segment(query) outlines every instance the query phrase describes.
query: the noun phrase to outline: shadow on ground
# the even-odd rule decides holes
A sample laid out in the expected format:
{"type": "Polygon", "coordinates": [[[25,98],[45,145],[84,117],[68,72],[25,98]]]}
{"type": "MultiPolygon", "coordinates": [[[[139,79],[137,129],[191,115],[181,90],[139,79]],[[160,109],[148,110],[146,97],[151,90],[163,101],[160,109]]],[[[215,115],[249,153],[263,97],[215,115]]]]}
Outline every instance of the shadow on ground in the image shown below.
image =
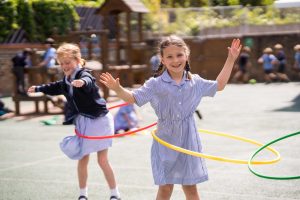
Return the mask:
{"type": "Polygon", "coordinates": [[[292,112],[300,112],[300,94],[291,101],[293,103],[290,106],[277,109],[273,110],[275,111],[279,111],[292,112]]]}

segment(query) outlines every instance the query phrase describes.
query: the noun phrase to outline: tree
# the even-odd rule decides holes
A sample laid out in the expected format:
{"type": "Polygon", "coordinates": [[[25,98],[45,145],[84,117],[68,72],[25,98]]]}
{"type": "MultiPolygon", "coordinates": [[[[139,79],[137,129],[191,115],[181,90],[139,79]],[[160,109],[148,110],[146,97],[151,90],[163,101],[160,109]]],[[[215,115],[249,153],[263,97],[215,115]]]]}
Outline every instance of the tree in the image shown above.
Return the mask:
{"type": "Polygon", "coordinates": [[[16,25],[14,23],[14,8],[12,2],[4,0],[0,0],[0,11],[1,9],[0,16],[0,25],[1,23],[0,30],[0,42],[3,42],[6,38],[12,31],[15,26],[16,28],[16,25]]]}
{"type": "Polygon", "coordinates": [[[36,37],[36,25],[34,20],[33,11],[31,5],[28,1],[21,0],[17,0],[17,22],[20,28],[22,28],[26,33],[27,37],[30,41],[34,41],[36,37]]]}

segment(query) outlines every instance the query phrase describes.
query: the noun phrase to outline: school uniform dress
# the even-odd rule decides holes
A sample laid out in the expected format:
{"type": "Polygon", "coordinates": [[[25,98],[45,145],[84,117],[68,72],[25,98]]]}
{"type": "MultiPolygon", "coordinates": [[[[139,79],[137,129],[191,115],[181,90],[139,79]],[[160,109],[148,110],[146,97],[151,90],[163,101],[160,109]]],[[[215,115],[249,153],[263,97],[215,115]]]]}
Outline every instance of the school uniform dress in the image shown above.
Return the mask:
{"type": "MultiPolygon", "coordinates": [[[[87,136],[97,136],[114,135],[114,124],[112,115],[109,112],[106,106],[106,101],[100,96],[98,87],[95,83],[95,79],[87,69],[77,68],[68,80],[66,77],[59,81],[36,87],[36,92],[42,92],[49,95],[58,95],[63,94],[67,100],[67,111],[65,124],[74,123],[77,131],[81,134],[87,136]],[[84,81],[85,85],[79,88],[73,87],[70,83],[75,79],[80,79],[84,81]]],[[[112,146],[112,139],[105,139],[95,140],[85,139],[74,135],[65,137],[60,144],[61,150],[71,159],[78,160],[87,155],[93,152],[97,152],[108,148],[112,146]]]]}
{"type": "Polygon", "coordinates": [[[273,72],[274,68],[273,64],[271,63],[275,60],[277,60],[277,58],[272,54],[263,54],[262,58],[263,60],[263,66],[265,74],[268,74],[273,72]]]}
{"type": "Polygon", "coordinates": [[[296,52],[294,56],[295,63],[298,63],[296,65],[296,69],[300,69],[300,52],[296,52]]]}
{"type": "MultiPolygon", "coordinates": [[[[199,136],[193,115],[203,96],[214,96],[217,90],[217,82],[203,79],[198,75],[192,75],[192,79],[188,80],[185,73],[183,78],[180,84],[176,84],[171,78],[166,70],[160,77],[149,79],[143,86],[133,91],[137,106],[141,106],[149,102],[153,108],[158,118],[157,131],[157,136],[163,140],[174,145],[193,151],[202,152],[201,140],[199,136]]],[[[151,151],[151,162],[154,181],[156,185],[174,184],[189,185],[193,185],[208,180],[208,175],[206,165],[203,158],[195,157],[172,150],[164,146],[153,140],[151,151]]]]}
{"type": "Polygon", "coordinates": [[[114,123],[115,131],[122,130],[126,130],[131,129],[136,127],[138,123],[138,119],[136,114],[135,111],[134,105],[130,104],[129,105],[121,107],[118,111],[114,118],[114,123]],[[130,122],[130,123],[126,120],[125,116],[127,117],[130,122]]]}

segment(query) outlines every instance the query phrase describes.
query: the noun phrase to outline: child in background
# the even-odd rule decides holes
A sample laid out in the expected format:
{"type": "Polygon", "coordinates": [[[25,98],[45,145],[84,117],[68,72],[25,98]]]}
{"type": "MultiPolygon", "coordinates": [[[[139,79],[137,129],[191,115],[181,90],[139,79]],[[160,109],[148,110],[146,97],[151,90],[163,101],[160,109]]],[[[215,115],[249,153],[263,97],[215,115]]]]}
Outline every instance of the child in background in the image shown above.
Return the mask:
{"type": "MultiPolygon", "coordinates": [[[[223,68],[215,81],[202,79],[199,75],[190,73],[189,57],[190,51],[185,42],[180,38],[176,36],[170,36],[163,39],[160,44],[159,49],[161,61],[155,77],[150,79],[141,87],[132,91],[127,90],[120,85],[119,78],[114,78],[108,73],[102,73],[99,80],[110,89],[114,90],[120,98],[129,103],[135,103],[140,106],[150,102],[158,118],[157,131],[157,136],[169,143],[192,151],[201,152],[202,150],[200,136],[199,136],[193,115],[203,96],[214,96],[216,92],[224,89],[230,76],[234,63],[239,55],[241,48],[240,39],[234,39],[230,47],[228,47],[228,56],[223,68]]],[[[157,194],[156,200],[170,200],[172,193],[174,184],[181,184],[187,199],[200,200],[196,185],[209,179],[204,159],[180,153],[163,146],[153,140],[151,152],[151,159],[153,176],[155,184],[159,186],[157,194]]]]}
{"type": "Polygon", "coordinates": [[[296,72],[298,76],[297,78],[300,79],[300,44],[298,44],[294,46],[294,52],[295,50],[294,59],[294,63],[293,68],[296,72]]]}
{"type": "Polygon", "coordinates": [[[247,46],[243,47],[243,48],[238,60],[238,64],[236,65],[237,69],[237,71],[234,75],[233,78],[233,82],[238,83],[248,83],[249,77],[249,67],[251,66],[250,57],[251,49],[247,46]]]}
{"type": "Polygon", "coordinates": [[[11,118],[15,116],[13,111],[6,107],[3,101],[0,99],[0,121],[3,120],[11,118]]]}
{"type": "Polygon", "coordinates": [[[160,60],[159,54],[155,53],[150,59],[151,71],[153,75],[157,70],[161,61],[160,60]]]}
{"type": "Polygon", "coordinates": [[[46,69],[53,68],[55,67],[56,52],[56,49],[54,47],[54,43],[55,43],[54,39],[50,38],[47,38],[45,42],[46,51],[45,52],[43,56],[43,58],[42,62],[39,63],[38,66],[48,68],[46,69]]]}
{"type": "MultiPolygon", "coordinates": [[[[81,57],[80,50],[78,46],[74,44],[69,44],[67,43],[60,46],[57,51],[57,59],[65,75],[62,80],[39,86],[31,86],[27,91],[31,93],[38,92],[42,92],[49,95],[59,95],[63,94],[66,98],[68,102],[68,110],[69,112],[67,121],[74,122],[76,130],[81,134],[91,136],[97,136],[110,135],[114,134],[113,118],[107,109],[105,100],[100,96],[98,87],[95,79],[90,72],[82,67],[84,65],[84,61],[81,57]]],[[[103,172],[111,192],[110,200],[120,200],[120,195],[116,183],[113,171],[107,157],[108,155],[108,148],[112,146],[112,139],[98,140],[91,140],[80,138],[77,136],[71,136],[64,138],[60,145],[62,151],[70,158],[78,161],[78,166],[79,196],[78,200],[88,200],[88,192],[87,183],[88,171],[89,153],[97,152],[98,163],[103,172]]]]}
{"type": "Polygon", "coordinates": [[[26,67],[31,67],[31,64],[30,55],[32,52],[33,51],[29,48],[25,48],[22,53],[17,53],[12,59],[13,66],[12,71],[15,76],[16,80],[16,93],[23,95],[28,95],[26,94],[25,85],[25,76],[24,71],[26,67]]]}
{"type": "Polygon", "coordinates": [[[118,134],[121,130],[125,131],[129,131],[130,129],[137,128],[138,126],[138,120],[136,111],[133,104],[129,104],[120,108],[114,118],[115,132],[115,134],[118,134]]]}
{"type": "Polygon", "coordinates": [[[264,74],[265,74],[264,77],[266,83],[270,83],[277,80],[277,77],[275,73],[274,74],[275,67],[274,67],[278,62],[277,58],[273,55],[273,50],[269,47],[268,47],[263,50],[263,55],[258,59],[258,63],[259,63],[263,64],[264,74]]]}
{"type": "Polygon", "coordinates": [[[275,52],[275,57],[276,57],[278,61],[277,65],[278,65],[277,73],[279,80],[285,82],[289,82],[290,80],[285,72],[286,70],[287,61],[286,58],[285,54],[283,50],[283,46],[281,44],[277,44],[274,46],[275,52]]]}

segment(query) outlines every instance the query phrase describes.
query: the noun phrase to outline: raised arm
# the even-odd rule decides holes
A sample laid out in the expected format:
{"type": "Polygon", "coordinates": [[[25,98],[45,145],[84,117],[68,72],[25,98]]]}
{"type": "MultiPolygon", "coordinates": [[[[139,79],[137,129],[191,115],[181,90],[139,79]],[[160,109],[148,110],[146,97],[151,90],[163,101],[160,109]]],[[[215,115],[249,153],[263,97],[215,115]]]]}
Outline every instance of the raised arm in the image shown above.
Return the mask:
{"type": "Polygon", "coordinates": [[[218,84],[218,91],[220,91],[224,89],[230,77],[231,72],[233,68],[234,64],[240,53],[242,46],[239,39],[234,39],[232,42],[231,47],[228,47],[228,56],[224,65],[216,80],[217,80],[218,84]]]}
{"type": "Polygon", "coordinates": [[[114,79],[110,73],[106,72],[107,73],[102,73],[100,76],[100,82],[104,84],[104,85],[110,89],[114,90],[119,98],[120,98],[126,102],[130,103],[131,104],[135,103],[135,100],[133,95],[132,92],[124,88],[120,85],[119,78],[115,79],[114,79]]]}

